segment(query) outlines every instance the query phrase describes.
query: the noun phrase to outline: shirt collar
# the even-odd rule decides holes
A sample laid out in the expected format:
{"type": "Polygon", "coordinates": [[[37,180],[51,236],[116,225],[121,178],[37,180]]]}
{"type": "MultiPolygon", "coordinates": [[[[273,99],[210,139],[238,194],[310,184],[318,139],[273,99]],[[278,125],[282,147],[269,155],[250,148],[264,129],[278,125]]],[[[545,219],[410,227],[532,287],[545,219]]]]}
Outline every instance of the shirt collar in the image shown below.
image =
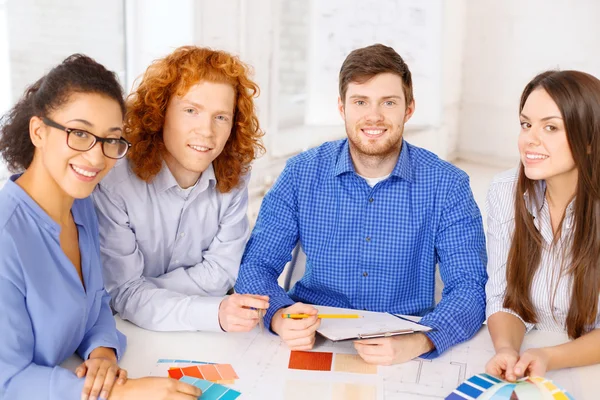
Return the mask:
{"type": "MultiPolygon", "coordinates": [[[[534,216],[537,216],[542,210],[546,201],[545,195],[546,189],[546,185],[545,180],[539,180],[534,182],[533,187],[535,192],[530,194],[527,190],[523,195],[525,202],[526,207],[529,213],[534,216]]],[[[566,216],[570,216],[573,213],[575,200],[574,198],[568,205],[565,214],[566,216]]]]}
{"type": "MultiPolygon", "coordinates": [[[[390,176],[395,176],[403,179],[412,182],[412,171],[408,146],[408,143],[403,140],[401,151],[396,164],[390,176]]],[[[348,139],[346,139],[337,160],[334,173],[336,177],[347,172],[356,172],[351,158],[348,139]]]]}
{"type": "MultiPolygon", "coordinates": [[[[156,188],[159,193],[178,186],[179,185],[165,162],[163,161],[161,169],[154,179],[152,183],[156,188]]],[[[198,188],[202,191],[206,190],[211,184],[216,185],[216,178],[212,162],[205,171],[201,175],[195,187],[198,188]]]]}
{"type": "MultiPolygon", "coordinates": [[[[9,194],[19,201],[29,213],[32,216],[39,221],[40,226],[41,226],[59,236],[61,230],[60,225],[55,221],[43,210],[39,204],[32,199],[28,193],[24,190],[15,182],[22,174],[17,174],[10,177],[10,178],[5,184],[3,190],[7,190],[9,194]]],[[[73,216],[76,223],[80,222],[79,220],[79,216],[73,209],[73,216]]]]}
{"type": "Polygon", "coordinates": [[[525,203],[527,209],[530,214],[535,216],[539,214],[543,207],[545,200],[545,194],[546,186],[545,181],[541,180],[539,181],[535,181],[533,187],[533,194],[528,189],[523,195],[525,203]]]}

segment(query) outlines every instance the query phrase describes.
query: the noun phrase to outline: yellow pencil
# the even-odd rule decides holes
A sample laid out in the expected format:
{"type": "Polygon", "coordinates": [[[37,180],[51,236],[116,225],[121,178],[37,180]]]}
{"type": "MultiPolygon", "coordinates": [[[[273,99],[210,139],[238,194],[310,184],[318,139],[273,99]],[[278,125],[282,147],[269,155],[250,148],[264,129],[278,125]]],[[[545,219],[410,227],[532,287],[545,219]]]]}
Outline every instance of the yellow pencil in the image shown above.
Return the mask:
{"type": "MultiPolygon", "coordinates": [[[[361,318],[363,317],[357,314],[318,314],[317,317],[320,318],[361,318]]],[[[306,314],[282,314],[282,318],[286,318],[301,319],[312,317],[312,315],[306,314]]]]}

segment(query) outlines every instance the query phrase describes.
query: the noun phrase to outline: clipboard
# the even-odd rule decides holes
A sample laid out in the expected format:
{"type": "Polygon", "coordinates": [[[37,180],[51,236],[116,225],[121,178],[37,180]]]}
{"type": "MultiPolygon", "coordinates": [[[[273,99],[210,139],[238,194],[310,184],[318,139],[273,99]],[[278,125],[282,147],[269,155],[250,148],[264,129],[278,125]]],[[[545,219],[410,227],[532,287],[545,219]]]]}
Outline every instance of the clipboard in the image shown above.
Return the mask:
{"type": "Polygon", "coordinates": [[[322,306],[315,306],[321,313],[342,314],[346,313],[351,314],[358,314],[363,318],[351,319],[341,319],[321,320],[321,325],[317,331],[319,334],[332,341],[355,340],[379,338],[389,337],[420,332],[426,332],[432,329],[410,319],[401,316],[388,313],[364,311],[322,306]]]}

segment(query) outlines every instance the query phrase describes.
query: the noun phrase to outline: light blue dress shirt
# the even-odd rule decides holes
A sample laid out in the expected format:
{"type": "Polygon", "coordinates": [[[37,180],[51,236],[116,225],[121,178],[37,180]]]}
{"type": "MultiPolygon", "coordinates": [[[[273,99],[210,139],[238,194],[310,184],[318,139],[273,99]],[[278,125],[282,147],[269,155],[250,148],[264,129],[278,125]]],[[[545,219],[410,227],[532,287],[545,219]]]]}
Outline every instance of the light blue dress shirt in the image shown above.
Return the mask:
{"type": "Polygon", "coordinates": [[[247,185],[249,176],[245,176],[238,186],[226,194],[216,190],[216,178],[211,164],[194,186],[187,189],[180,188],[166,164],[150,183],[140,180],[131,169],[128,159],[119,162],[97,187],[92,196],[96,206],[99,220],[101,248],[106,286],[112,297],[113,308],[124,318],[146,329],[162,331],[200,330],[221,332],[218,316],[219,305],[225,295],[234,285],[239,269],[240,262],[249,234],[249,225],[247,217],[248,195],[247,185]]]}
{"type": "Polygon", "coordinates": [[[0,400],[38,399],[59,400],[80,399],[84,379],[78,379],[74,373],[58,366],[75,352],[85,360],[96,347],[106,347],[115,349],[119,358],[125,347],[125,337],[118,332],[109,305],[109,297],[104,289],[99,249],[97,219],[91,199],[75,200],[71,211],[78,230],[82,270],[85,289],[74,266],[60,247],[60,226],[14,181],[19,176],[13,176],[0,191],[0,400]]]}

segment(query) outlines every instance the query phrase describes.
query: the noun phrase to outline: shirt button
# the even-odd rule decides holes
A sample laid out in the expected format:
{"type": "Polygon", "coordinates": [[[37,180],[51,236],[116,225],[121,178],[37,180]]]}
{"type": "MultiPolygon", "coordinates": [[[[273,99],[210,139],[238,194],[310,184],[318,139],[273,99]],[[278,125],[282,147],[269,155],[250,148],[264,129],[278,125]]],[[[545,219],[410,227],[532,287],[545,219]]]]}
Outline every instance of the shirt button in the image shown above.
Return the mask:
{"type": "Polygon", "coordinates": [[[366,238],[367,243],[368,242],[372,239],[368,236],[366,238]]]}
{"type": "Polygon", "coordinates": [[[178,235],[182,238],[185,237],[185,232],[182,232],[178,235]]]}
{"type": "Polygon", "coordinates": [[[174,264],[178,264],[179,262],[179,260],[175,260],[174,263],[174,264]]]}
{"type": "Polygon", "coordinates": [[[369,202],[372,203],[373,203],[374,199],[373,198],[369,198],[369,202]]]}
{"type": "Polygon", "coordinates": [[[368,275],[368,273],[367,272],[363,272],[363,277],[367,277],[368,275]]]}

